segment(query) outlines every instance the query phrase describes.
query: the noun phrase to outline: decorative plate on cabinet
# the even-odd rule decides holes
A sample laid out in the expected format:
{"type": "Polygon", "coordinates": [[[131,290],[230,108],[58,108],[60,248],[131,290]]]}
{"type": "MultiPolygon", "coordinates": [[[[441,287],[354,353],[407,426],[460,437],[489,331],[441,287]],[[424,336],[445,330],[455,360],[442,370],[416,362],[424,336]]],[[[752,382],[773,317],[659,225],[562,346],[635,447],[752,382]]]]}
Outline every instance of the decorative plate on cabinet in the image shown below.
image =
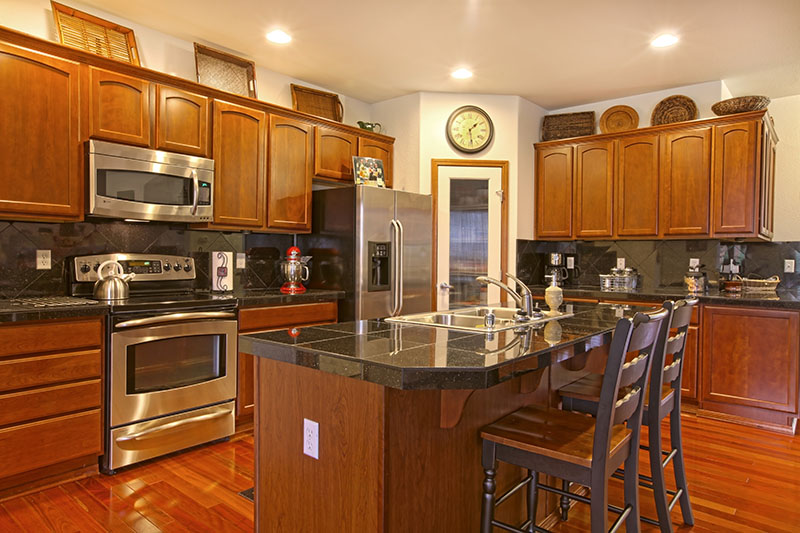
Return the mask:
{"type": "Polygon", "coordinates": [[[599,126],[601,133],[613,133],[637,129],[639,122],[639,117],[637,112],[632,107],[625,105],[618,105],[610,108],[603,112],[599,122],[599,126]]]}
{"type": "Polygon", "coordinates": [[[723,100],[716,103],[711,106],[712,111],[718,116],[766,109],[770,102],[769,98],[765,96],[744,96],[723,100]]]}
{"type": "Polygon", "coordinates": [[[683,95],[674,95],[664,99],[657,104],[654,109],[651,116],[651,126],[687,121],[696,119],[698,115],[696,103],[690,98],[683,95]]]}

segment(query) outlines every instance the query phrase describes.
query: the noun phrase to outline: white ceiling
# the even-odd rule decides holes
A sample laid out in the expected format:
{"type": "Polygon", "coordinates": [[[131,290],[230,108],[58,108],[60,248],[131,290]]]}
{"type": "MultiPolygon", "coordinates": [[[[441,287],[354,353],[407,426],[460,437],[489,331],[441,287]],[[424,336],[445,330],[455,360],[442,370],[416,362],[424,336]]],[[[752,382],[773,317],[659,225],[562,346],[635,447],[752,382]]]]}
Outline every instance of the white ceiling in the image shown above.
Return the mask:
{"type": "Polygon", "coordinates": [[[520,95],[548,109],[553,109],[713,80],[725,80],[734,95],[764,94],[773,98],[800,93],[800,0],[290,0],[81,0],[107,12],[191,41],[201,39],[251,57],[258,65],[371,103],[418,91],[432,91],[520,95]],[[682,41],[669,49],[652,49],[648,43],[655,35],[667,31],[678,34],[682,41]],[[291,44],[279,46],[267,42],[264,35],[278,26],[294,36],[291,44]],[[473,79],[451,80],[449,73],[462,65],[474,71],[473,79]]]}

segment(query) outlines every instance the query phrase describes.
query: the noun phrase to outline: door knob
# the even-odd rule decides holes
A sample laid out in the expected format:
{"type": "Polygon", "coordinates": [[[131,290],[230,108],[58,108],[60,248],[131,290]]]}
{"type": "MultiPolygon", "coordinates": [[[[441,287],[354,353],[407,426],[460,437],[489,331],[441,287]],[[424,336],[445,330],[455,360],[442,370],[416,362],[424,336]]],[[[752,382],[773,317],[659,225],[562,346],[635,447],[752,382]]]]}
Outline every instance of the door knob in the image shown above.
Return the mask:
{"type": "Polygon", "coordinates": [[[439,284],[439,288],[443,290],[449,290],[453,288],[453,286],[446,282],[442,282],[439,284]]]}

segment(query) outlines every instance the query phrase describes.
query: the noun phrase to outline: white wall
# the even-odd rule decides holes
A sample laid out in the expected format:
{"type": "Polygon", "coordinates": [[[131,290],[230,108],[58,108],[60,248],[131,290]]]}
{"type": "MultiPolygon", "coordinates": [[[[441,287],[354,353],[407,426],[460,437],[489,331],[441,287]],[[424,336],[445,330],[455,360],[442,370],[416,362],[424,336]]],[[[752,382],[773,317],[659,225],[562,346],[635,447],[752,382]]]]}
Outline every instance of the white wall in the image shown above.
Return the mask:
{"type": "MultiPolygon", "coordinates": [[[[136,39],[142,66],[196,82],[196,74],[193,43],[149,28],[75,1],[70,1],[69,6],[133,29],[136,39]]],[[[30,34],[47,40],[58,41],[57,33],[49,0],[0,0],[0,25],[30,34]]],[[[285,107],[292,108],[290,84],[295,83],[324,90],[328,89],[272,71],[262,66],[257,65],[256,70],[257,94],[260,100],[285,107]]],[[[340,94],[344,109],[344,122],[354,126],[358,120],[371,121],[371,106],[366,102],[340,94]]],[[[200,43],[238,55],[235,50],[230,50],[219,44],[197,39],[200,43]]]]}
{"type": "Polygon", "coordinates": [[[800,94],[773,100],[768,108],[774,120],[779,141],[776,148],[775,193],[775,207],[774,218],[775,230],[774,241],[800,241],[800,183],[800,94]]]}
{"type": "Polygon", "coordinates": [[[372,107],[372,116],[374,121],[382,124],[382,133],[395,137],[394,149],[393,180],[393,188],[411,192],[420,192],[419,172],[420,164],[420,118],[421,92],[376,103],[372,107]]]}
{"type": "Polygon", "coordinates": [[[543,108],[520,97],[518,132],[518,177],[516,185],[515,198],[517,205],[517,238],[532,240],[534,236],[534,169],[535,161],[533,143],[540,141],[540,136],[542,117],[548,112],[543,108]]]}
{"type": "MultiPolygon", "coordinates": [[[[705,118],[715,116],[711,110],[711,105],[722,99],[730,97],[730,93],[721,80],[673,88],[665,90],[646,93],[615,99],[552,110],[548,114],[568,113],[583,111],[594,111],[596,120],[598,123],[603,112],[614,105],[627,105],[635,109],[639,116],[639,128],[650,126],[650,118],[653,110],[660,101],[667,97],[678,94],[684,95],[693,99],[698,109],[698,118],[705,118]]],[[[599,133],[599,127],[595,132],[599,133]]]]}

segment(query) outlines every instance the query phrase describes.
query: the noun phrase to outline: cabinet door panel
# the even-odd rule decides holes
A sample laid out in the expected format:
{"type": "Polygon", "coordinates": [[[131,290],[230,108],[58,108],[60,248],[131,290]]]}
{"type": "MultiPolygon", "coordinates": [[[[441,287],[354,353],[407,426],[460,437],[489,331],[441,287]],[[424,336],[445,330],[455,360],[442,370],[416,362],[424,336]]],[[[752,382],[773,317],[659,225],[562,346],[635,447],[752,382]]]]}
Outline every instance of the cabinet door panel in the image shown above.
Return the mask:
{"type": "Polygon", "coordinates": [[[178,152],[201,157],[209,157],[208,145],[209,109],[208,98],[170,87],[159,85],[156,90],[157,111],[156,120],[156,149],[178,152]]]}
{"type": "Polygon", "coordinates": [[[797,413],[798,374],[798,337],[800,333],[800,313],[792,311],[749,308],[705,306],[703,311],[702,392],[702,401],[753,407],[792,413],[797,413]]]}
{"type": "Polygon", "coordinates": [[[763,236],[769,239],[773,238],[774,220],[774,183],[776,140],[769,118],[765,116],[762,127],[760,176],[759,183],[759,235],[763,236]]]}
{"type": "Polygon", "coordinates": [[[711,128],[704,128],[663,134],[661,138],[661,179],[662,191],[661,212],[663,232],[666,235],[701,235],[709,233],[711,176],[710,171],[711,128]]]}
{"type": "Polygon", "coordinates": [[[612,237],[614,162],[614,141],[580,144],[576,147],[575,192],[574,212],[575,220],[575,237],[580,238],[612,237]]]}
{"type": "Polygon", "coordinates": [[[312,133],[313,126],[294,119],[285,118],[272,115],[270,121],[270,155],[267,200],[268,228],[304,231],[311,231],[311,212],[314,140],[312,133]]]}
{"type": "Polygon", "coordinates": [[[756,168],[758,133],[758,124],[755,120],[740,123],[714,127],[714,223],[713,230],[715,234],[751,234],[755,233],[756,168]]]}
{"type": "Polygon", "coordinates": [[[698,396],[697,389],[698,365],[699,359],[699,326],[689,326],[686,339],[686,348],[684,353],[683,370],[681,384],[682,398],[685,399],[697,400],[698,396]]]}
{"type": "Polygon", "coordinates": [[[537,149],[536,170],[536,238],[570,238],[572,234],[572,199],[573,195],[572,184],[573,150],[572,146],[537,149]]]}
{"type": "Polygon", "coordinates": [[[215,167],[214,200],[214,222],[218,225],[263,228],[265,219],[264,212],[266,128],[267,117],[264,112],[216,100],[213,105],[214,111],[213,144],[215,167]]]}
{"type": "Polygon", "coordinates": [[[352,180],[352,157],[357,155],[358,151],[357,136],[320,126],[315,128],[315,141],[314,174],[319,177],[346,180],[352,180]]]}
{"type": "Polygon", "coordinates": [[[150,94],[150,83],[144,80],[92,67],[90,69],[91,103],[90,136],[94,138],[134,145],[151,147],[150,94]]]}
{"type": "Polygon", "coordinates": [[[80,141],[80,104],[79,64],[7,45],[0,44],[0,160],[3,166],[3,185],[0,189],[0,214],[5,216],[51,220],[74,220],[82,217],[83,205],[82,147],[80,141]]]}
{"type": "Polygon", "coordinates": [[[657,135],[645,135],[640,137],[623,138],[619,142],[616,206],[616,234],[620,236],[658,236],[659,190],[659,155],[657,135]]]}
{"type": "Polygon", "coordinates": [[[358,155],[361,157],[368,157],[382,160],[384,165],[384,179],[386,187],[391,188],[393,184],[393,144],[360,137],[358,139],[358,155]]]}

